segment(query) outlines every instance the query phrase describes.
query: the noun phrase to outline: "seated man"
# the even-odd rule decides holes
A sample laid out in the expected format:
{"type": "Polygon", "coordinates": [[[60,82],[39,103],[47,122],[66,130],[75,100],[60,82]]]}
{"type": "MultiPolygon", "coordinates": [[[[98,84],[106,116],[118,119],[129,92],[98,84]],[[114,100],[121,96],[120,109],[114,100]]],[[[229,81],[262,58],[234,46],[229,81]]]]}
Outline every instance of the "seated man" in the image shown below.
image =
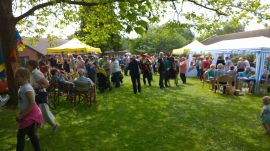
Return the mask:
{"type": "Polygon", "coordinates": [[[85,70],[83,69],[79,69],[78,72],[79,76],[76,78],[74,82],[76,90],[79,91],[88,91],[90,87],[95,85],[93,81],[89,78],[85,77],[85,70]],[[78,85],[85,85],[83,84],[88,85],[90,86],[88,87],[82,87],[78,85]]]}

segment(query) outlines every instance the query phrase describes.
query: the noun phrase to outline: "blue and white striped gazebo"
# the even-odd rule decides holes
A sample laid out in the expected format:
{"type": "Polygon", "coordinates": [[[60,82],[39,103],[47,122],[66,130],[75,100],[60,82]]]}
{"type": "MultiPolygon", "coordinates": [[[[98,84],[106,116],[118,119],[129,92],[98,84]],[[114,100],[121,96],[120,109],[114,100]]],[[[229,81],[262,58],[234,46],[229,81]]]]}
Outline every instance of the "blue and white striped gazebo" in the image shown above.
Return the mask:
{"type": "MultiPolygon", "coordinates": [[[[270,38],[269,38],[261,36],[259,37],[254,37],[238,39],[228,40],[221,41],[210,45],[208,45],[200,50],[211,54],[214,56],[215,60],[219,54],[229,55],[232,54],[240,54],[238,55],[245,54],[256,54],[256,72],[255,70],[256,78],[256,85],[255,92],[258,92],[259,88],[259,81],[261,80],[264,68],[266,58],[269,53],[270,55],[270,38]]],[[[191,57],[193,55],[192,51],[199,51],[197,50],[191,50],[190,52],[191,57]]]]}

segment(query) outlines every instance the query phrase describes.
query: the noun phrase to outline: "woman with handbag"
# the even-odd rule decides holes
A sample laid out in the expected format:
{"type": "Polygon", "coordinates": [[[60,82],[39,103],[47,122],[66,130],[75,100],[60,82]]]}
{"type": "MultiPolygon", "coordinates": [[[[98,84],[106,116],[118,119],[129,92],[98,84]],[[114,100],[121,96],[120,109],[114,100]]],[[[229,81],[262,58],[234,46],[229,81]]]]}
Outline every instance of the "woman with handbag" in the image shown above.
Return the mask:
{"type": "Polygon", "coordinates": [[[59,124],[56,123],[54,115],[51,112],[48,105],[48,92],[47,94],[46,89],[49,85],[49,83],[48,81],[44,76],[42,72],[37,68],[38,66],[38,62],[34,60],[29,60],[27,64],[27,66],[31,73],[30,78],[30,82],[33,87],[35,91],[35,100],[38,105],[40,108],[41,109],[44,121],[51,125],[53,127],[53,131],[55,131],[59,128],[59,124]]]}

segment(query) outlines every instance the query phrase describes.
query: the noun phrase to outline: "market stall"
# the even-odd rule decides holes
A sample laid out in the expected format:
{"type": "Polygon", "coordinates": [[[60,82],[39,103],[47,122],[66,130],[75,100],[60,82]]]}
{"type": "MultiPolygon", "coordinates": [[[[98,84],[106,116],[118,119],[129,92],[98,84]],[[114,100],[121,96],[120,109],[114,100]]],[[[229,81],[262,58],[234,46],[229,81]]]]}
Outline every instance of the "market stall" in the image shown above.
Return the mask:
{"type": "Polygon", "coordinates": [[[73,39],[64,44],[57,47],[51,48],[47,48],[48,54],[66,53],[93,53],[98,54],[96,53],[101,53],[101,49],[99,48],[92,47],[83,43],[77,39],[73,39]]]}
{"type": "Polygon", "coordinates": [[[256,56],[256,72],[255,70],[256,78],[256,85],[255,92],[258,92],[259,88],[259,81],[263,80],[262,79],[262,76],[267,55],[270,54],[270,38],[269,38],[261,36],[259,37],[255,37],[238,39],[228,40],[221,41],[207,46],[200,50],[206,52],[204,53],[209,53],[213,55],[215,59],[216,59],[219,54],[228,54],[226,55],[233,54],[243,55],[246,54],[255,54],[256,56]]]}
{"type": "Polygon", "coordinates": [[[185,53],[183,52],[189,53],[191,49],[192,50],[195,50],[191,53],[203,53],[203,52],[199,50],[201,50],[206,46],[204,45],[198,41],[196,40],[194,40],[194,41],[187,45],[181,48],[175,49],[173,49],[172,54],[175,55],[179,55],[185,53]]]}

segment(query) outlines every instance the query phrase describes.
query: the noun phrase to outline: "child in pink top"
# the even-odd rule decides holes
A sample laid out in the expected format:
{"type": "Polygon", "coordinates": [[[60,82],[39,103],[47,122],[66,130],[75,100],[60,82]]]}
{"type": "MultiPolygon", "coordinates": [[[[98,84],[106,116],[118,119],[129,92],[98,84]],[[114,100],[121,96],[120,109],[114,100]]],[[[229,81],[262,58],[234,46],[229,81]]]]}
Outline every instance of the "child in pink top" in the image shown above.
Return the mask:
{"type": "Polygon", "coordinates": [[[33,87],[30,85],[29,81],[30,77],[30,73],[28,69],[24,68],[20,67],[22,68],[18,68],[15,74],[15,78],[18,83],[20,87],[18,91],[18,98],[19,96],[18,105],[19,113],[16,119],[18,123],[19,127],[17,134],[17,151],[23,151],[24,149],[25,139],[25,135],[28,135],[35,150],[36,151],[40,151],[39,138],[38,140],[37,133],[37,129],[40,124],[41,126],[42,120],[42,114],[39,108],[35,102],[35,95],[33,87]]]}

